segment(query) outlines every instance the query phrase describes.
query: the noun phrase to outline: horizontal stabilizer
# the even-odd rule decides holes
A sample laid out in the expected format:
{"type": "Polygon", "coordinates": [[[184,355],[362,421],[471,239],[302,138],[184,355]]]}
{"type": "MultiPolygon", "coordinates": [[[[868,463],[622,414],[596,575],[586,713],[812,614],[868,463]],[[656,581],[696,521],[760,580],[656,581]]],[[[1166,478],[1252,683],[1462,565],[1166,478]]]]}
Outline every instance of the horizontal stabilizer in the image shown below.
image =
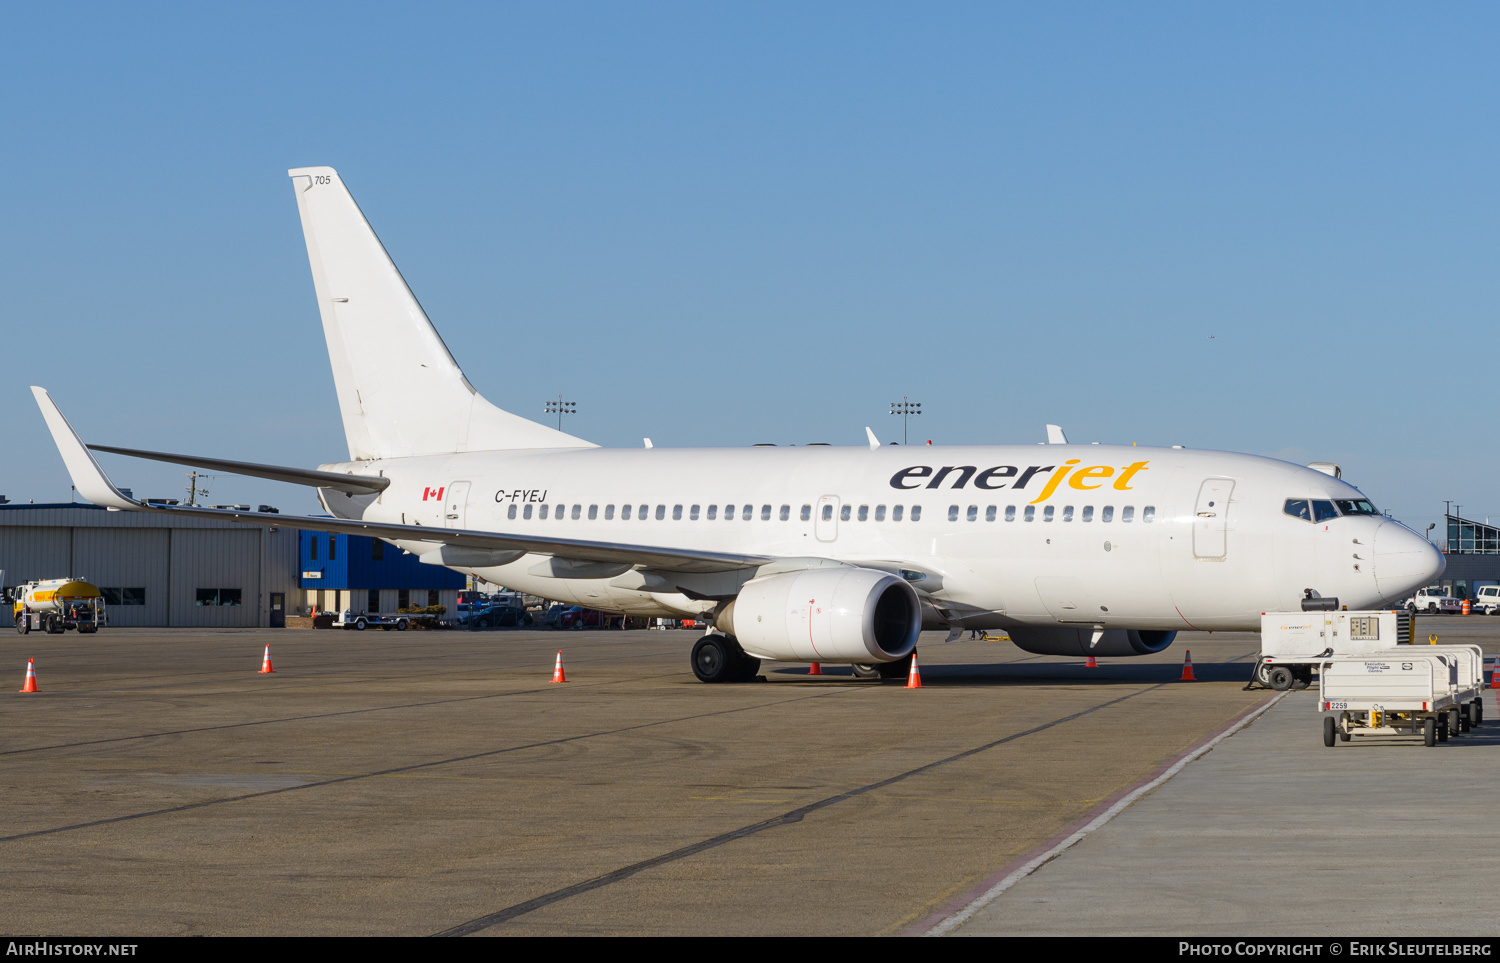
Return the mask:
{"type": "Polygon", "coordinates": [[[358,495],[377,494],[389,486],[391,480],[377,476],[364,476],[243,462],[199,456],[156,452],[99,445],[87,445],[89,449],[185,466],[262,478],[287,483],[336,490],[358,495]]]}

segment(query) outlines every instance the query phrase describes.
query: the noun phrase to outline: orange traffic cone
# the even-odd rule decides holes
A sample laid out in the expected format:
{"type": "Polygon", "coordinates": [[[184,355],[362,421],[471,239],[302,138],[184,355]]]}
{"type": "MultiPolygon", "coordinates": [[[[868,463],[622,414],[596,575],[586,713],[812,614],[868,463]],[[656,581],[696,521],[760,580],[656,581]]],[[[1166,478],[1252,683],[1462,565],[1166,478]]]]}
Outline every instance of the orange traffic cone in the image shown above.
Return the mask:
{"type": "Polygon", "coordinates": [[[922,687],[917,659],[913,652],[906,689],[916,689],[922,687]]]}
{"type": "Polygon", "coordinates": [[[820,663],[814,661],[810,666],[808,673],[810,675],[823,675],[821,668],[820,663]]]}
{"type": "Polygon", "coordinates": [[[1085,668],[1098,668],[1096,657],[1091,655],[1086,658],[1085,668]]]}
{"type": "Polygon", "coordinates": [[[272,673],[275,671],[272,666],[271,658],[268,645],[266,645],[262,668],[257,673],[262,674],[272,673]]]}
{"type": "Polygon", "coordinates": [[[1197,681],[1195,677],[1192,665],[1190,650],[1185,651],[1185,660],[1182,675],[1180,681],[1197,681]]]}
{"type": "Polygon", "coordinates": [[[567,681],[564,670],[561,653],[560,650],[557,654],[553,678],[551,680],[552,683],[564,683],[567,681]]]}
{"type": "Polygon", "coordinates": [[[17,691],[21,693],[34,693],[39,692],[36,680],[36,676],[33,661],[28,658],[28,664],[27,671],[23,688],[17,691]]]}

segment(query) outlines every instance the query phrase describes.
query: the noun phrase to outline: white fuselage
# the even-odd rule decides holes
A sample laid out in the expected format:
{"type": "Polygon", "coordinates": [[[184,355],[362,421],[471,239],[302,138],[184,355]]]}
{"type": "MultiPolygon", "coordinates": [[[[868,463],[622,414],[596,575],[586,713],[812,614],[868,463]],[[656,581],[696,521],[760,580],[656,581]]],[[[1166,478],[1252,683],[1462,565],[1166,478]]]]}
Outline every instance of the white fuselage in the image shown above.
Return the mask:
{"type": "MultiPolygon", "coordinates": [[[[1279,460],[1224,452],[1094,445],[1017,446],[759,447],[740,449],[620,449],[514,450],[384,459],[323,466],[324,470],[386,476],[393,482],[379,497],[320,492],[331,513],[346,518],[612,543],[790,558],[824,558],[902,572],[950,623],[983,628],[1084,623],[1124,629],[1258,629],[1262,611],[1296,609],[1307,588],[1353,609],[1375,607],[1427,583],[1443,570],[1443,556],[1425,539],[1384,515],[1346,515],[1314,522],[1286,514],[1287,499],[1363,499],[1355,488],[1327,474],[1279,460]]],[[[540,554],[497,563],[448,566],[538,596],[610,611],[681,616],[710,612],[716,603],[664,587],[646,570],[587,570],[578,578],[540,554]]],[[[401,547],[420,554],[431,546],[403,540],[401,547]]]]}

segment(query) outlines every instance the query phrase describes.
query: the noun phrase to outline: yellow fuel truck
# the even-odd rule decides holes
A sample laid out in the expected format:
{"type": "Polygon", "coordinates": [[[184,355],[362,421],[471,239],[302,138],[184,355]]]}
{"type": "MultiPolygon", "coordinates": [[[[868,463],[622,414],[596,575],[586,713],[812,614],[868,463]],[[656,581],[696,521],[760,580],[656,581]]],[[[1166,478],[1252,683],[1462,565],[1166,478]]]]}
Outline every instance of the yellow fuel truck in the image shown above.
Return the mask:
{"type": "Polygon", "coordinates": [[[24,635],[34,630],[56,635],[73,628],[82,634],[94,633],[107,623],[103,595],[95,585],[78,578],[60,578],[30,582],[17,588],[13,605],[14,621],[17,632],[24,635]]]}

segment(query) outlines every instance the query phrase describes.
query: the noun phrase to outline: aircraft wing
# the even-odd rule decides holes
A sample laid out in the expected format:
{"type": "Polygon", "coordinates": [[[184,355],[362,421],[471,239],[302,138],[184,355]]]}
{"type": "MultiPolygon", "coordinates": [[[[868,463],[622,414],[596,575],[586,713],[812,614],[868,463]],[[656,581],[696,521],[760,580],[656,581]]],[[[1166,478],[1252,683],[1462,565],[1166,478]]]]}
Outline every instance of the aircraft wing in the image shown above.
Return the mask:
{"type": "MultiPolygon", "coordinates": [[[[429,542],[435,549],[445,545],[491,552],[537,553],[571,560],[635,565],[665,572],[700,573],[724,572],[754,567],[777,560],[772,557],[469,530],[314,516],[302,516],[180,506],[150,505],[125,495],[110,481],[45,389],[31,388],[78,493],[94,504],[116,510],[162,513],[213,519],[259,526],[283,526],[319,531],[365,535],[390,540],[429,542]]],[[[326,475],[347,484],[357,477],[292,469],[285,470],[304,475],[326,475]]],[[[214,465],[230,472],[232,463],[217,461],[214,465]]],[[[188,464],[208,465],[204,459],[193,459],[188,464]]],[[[100,448],[134,454],[133,450],[100,448]]],[[[180,456],[158,457],[175,462],[180,456]]],[[[340,487],[316,481],[322,487],[340,487]]]]}

